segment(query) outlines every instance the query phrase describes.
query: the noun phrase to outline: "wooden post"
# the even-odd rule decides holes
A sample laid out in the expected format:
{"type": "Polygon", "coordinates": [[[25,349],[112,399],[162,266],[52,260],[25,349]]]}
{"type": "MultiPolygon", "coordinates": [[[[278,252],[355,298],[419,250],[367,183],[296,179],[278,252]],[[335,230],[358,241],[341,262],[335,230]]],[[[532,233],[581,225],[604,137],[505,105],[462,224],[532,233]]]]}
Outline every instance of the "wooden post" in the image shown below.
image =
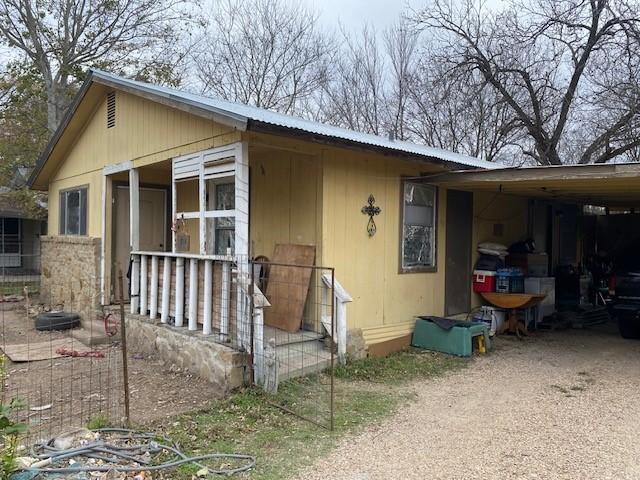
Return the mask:
{"type": "Polygon", "coordinates": [[[184,271],[185,269],[183,257],[176,257],[176,274],[175,315],[175,326],[182,327],[184,322],[184,271]]]}
{"type": "Polygon", "coordinates": [[[207,208],[206,205],[206,183],[204,177],[204,166],[202,154],[201,154],[199,166],[198,188],[199,198],[199,252],[202,256],[206,254],[206,223],[205,212],[207,208]]]}
{"type": "Polygon", "coordinates": [[[212,328],[212,302],[213,298],[212,294],[213,280],[213,260],[205,260],[204,283],[203,295],[204,297],[204,306],[203,329],[203,334],[207,335],[211,334],[212,328]]]}
{"type": "MultiPolygon", "coordinates": [[[[129,171],[130,223],[130,251],[139,251],[139,171],[132,167],[129,171]]],[[[140,257],[136,255],[133,262],[131,273],[131,313],[138,313],[139,302],[140,270],[140,257]]]]}
{"type": "Polygon", "coordinates": [[[140,315],[148,315],[148,266],[147,255],[140,255],[140,315]]]}
{"type": "Polygon", "coordinates": [[[162,301],[161,316],[161,323],[167,323],[169,316],[170,303],[170,299],[171,269],[171,264],[172,262],[171,257],[166,256],[164,257],[163,272],[162,301]]]}
{"type": "Polygon", "coordinates": [[[222,277],[221,294],[220,317],[220,341],[225,343],[228,339],[229,327],[229,317],[230,295],[230,262],[226,260],[222,262],[222,277]]]}
{"type": "Polygon", "coordinates": [[[157,255],[153,255],[151,258],[151,275],[150,296],[149,315],[151,319],[156,319],[158,311],[158,279],[159,259],[157,255]]]}
{"type": "Polygon", "coordinates": [[[140,250],[139,235],[139,173],[138,169],[133,168],[129,170],[129,184],[130,206],[130,242],[131,250],[136,251],[140,250]]]}
{"type": "Polygon", "coordinates": [[[255,310],[254,311],[253,353],[254,365],[254,382],[259,385],[263,385],[264,381],[264,365],[265,357],[264,334],[264,311],[262,306],[254,306],[255,310]]]}
{"type": "Polygon", "coordinates": [[[100,256],[100,284],[101,304],[103,305],[107,304],[106,285],[105,281],[106,271],[106,234],[107,212],[107,177],[105,173],[102,174],[102,186],[101,199],[102,203],[101,208],[101,215],[102,219],[101,224],[101,233],[100,256]]]}
{"type": "Polygon", "coordinates": [[[189,308],[188,328],[191,332],[197,330],[198,293],[198,260],[194,258],[190,259],[189,276],[189,308]]]}
{"type": "Polygon", "coordinates": [[[133,255],[133,259],[131,267],[131,275],[130,310],[132,314],[139,314],[139,304],[140,268],[140,255],[133,255]]]}
{"type": "Polygon", "coordinates": [[[130,397],[128,377],[128,363],[127,346],[126,323],[124,304],[124,281],[122,272],[119,268],[118,271],[119,299],[120,309],[121,348],[122,350],[124,398],[126,425],[129,426],[131,422],[130,419],[130,397]]]}

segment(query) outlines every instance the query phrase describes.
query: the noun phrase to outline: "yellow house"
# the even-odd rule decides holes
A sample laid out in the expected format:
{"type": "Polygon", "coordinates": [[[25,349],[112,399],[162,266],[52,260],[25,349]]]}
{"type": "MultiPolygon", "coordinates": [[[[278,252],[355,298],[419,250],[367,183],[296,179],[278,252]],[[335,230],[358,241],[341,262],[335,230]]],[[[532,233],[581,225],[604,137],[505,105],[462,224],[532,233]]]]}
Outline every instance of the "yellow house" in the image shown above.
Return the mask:
{"type": "MultiPolygon", "coordinates": [[[[351,131],[235,103],[218,100],[92,71],[30,178],[31,187],[49,193],[49,235],[42,239],[42,289],[51,301],[82,313],[86,323],[104,306],[118,299],[118,271],[129,272],[130,284],[126,286],[132,313],[211,335],[230,336],[234,327],[220,318],[226,315],[233,321],[251,307],[242,303],[240,290],[260,291],[250,262],[257,257],[275,262],[276,246],[312,246],[314,266],[322,268],[312,272],[304,310],[320,317],[332,311],[340,329],[336,342],[341,353],[364,347],[381,352],[400,346],[396,341],[411,332],[416,315],[449,315],[468,311],[472,301],[467,275],[461,275],[459,264],[471,264],[472,245],[492,224],[470,221],[491,198],[489,194],[472,194],[433,185],[428,178],[452,170],[493,169],[494,164],[443,150],[351,131]]],[[[236,325],[237,344],[247,343],[247,331],[236,325]]],[[[270,295],[259,306],[269,312],[270,295]]],[[[515,222],[513,237],[519,236],[522,228],[515,222]]]]}

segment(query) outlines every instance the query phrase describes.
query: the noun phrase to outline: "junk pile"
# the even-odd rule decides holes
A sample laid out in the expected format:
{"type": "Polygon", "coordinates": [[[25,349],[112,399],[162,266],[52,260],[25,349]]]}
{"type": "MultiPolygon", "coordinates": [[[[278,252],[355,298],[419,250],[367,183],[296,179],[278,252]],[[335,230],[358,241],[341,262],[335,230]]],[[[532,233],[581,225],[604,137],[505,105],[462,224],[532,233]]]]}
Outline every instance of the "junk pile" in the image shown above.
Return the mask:
{"type": "Polygon", "coordinates": [[[250,455],[210,453],[190,457],[181,452],[177,444],[165,437],[160,437],[152,433],[142,433],[127,429],[113,428],[93,430],[79,428],[67,432],[44,443],[38,443],[32,446],[29,457],[18,457],[19,470],[10,476],[10,480],[64,479],[85,480],[98,478],[148,480],[155,478],[171,478],[169,471],[181,465],[190,464],[199,469],[195,475],[200,478],[208,478],[217,475],[231,475],[245,472],[255,467],[256,459],[250,455]]]}

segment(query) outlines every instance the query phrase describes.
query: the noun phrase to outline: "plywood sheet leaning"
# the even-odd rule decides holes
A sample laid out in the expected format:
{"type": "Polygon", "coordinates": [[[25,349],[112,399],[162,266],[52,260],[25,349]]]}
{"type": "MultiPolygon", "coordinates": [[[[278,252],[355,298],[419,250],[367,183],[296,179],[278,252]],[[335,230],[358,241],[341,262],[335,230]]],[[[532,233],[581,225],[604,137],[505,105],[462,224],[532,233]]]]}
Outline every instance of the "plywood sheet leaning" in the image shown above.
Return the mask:
{"type": "Polygon", "coordinates": [[[304,309],[310,284],[313,269],[304,267],[312,267],[315,262],[315,245],[276,244],[272,258],[267,285],[266,296],[272,307],[265,309],[265,324],[277,328],[290,332],[296,332],[301,329],[304,309]]]}
{"type": "Polygon", "coordinates": [[[15,344],[2,346],[2,350],[7,357],[13,362],[27,362],[45,360],[64,357],[64,355],[56,351],[60,349],[71,349],[79,353],[84,353],[91,352],[92,349],[77,340],[68,338],[62,338],[38,342],[34,342],[26,344],[15,344]]]}

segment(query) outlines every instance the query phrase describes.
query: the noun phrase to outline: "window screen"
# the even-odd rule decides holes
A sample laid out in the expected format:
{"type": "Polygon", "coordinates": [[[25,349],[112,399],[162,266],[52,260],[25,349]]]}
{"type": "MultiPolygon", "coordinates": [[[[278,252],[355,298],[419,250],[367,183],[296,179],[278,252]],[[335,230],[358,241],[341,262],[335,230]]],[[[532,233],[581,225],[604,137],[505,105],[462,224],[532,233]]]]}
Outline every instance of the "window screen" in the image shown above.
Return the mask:
{"type": "MultiPolygon", "coordinates": [[[[215,246],[216,254],[221,255],[226,254],[229,248],[234,252],[235,234],[235,217],[223,217],[215,219],[215,246]]],[[[235,207],[235,188],[234,183],[226,183],[215,185],[215,194],[216,198],[215,207],[216,210],[233,210],[235,207]]]]}
{"type": "Polygon", "coordinates": [[[60,235],[86,235],[87,215],[87,187],[82,188],[67,190],[60,193],[60,226],[59,231],[60,235]]]}
{"type": "Polygon", "coordinates": [[[430,269],[436,266],[435,259],[435,240],[436,220],[435,216],[436,208],[436,190],[434,186],[416,182],[404,181],[402,185],[403,202],[402,207],[402,224],[401,253],[402,270],[409,271],[423,269],[430,269]]]}
{"type": "Polygon", "coordinates": [[[0,218],[0,254],[20,254],[21,250],[20,236],[20,219],[14,218],[0,218]]]}

